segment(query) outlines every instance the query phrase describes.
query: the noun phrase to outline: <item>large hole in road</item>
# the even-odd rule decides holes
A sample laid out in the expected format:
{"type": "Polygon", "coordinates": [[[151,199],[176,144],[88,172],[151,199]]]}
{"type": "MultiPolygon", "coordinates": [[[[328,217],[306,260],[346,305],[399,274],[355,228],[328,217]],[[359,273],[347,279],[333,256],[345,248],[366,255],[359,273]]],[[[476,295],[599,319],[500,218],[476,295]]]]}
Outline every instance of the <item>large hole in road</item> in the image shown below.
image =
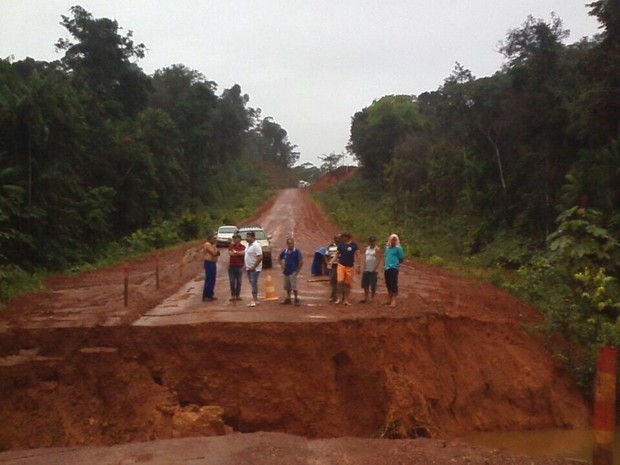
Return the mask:
{"type": "Polygon", "coordinates": [[[506,333],[480,338],[489,331],[484,322],[428,315],[405,320],[387,319],[309,323],[216,323],[159,327],[102,327],[4,332],[0,341],[0,414],[4,427],[0,429],[0,450],[81,445],[106,445],[166,438],[225,434],[233,432],[276,431],[316,438],[348,436],[398,438],[426,436],[439,437],[475,430],[569,426],[588,416],[579,394],[554,366],[532,353],[531,344],[514,344],[510,351],[497,351],[497,338],[530,337],[518,326],[503,328],[506,333]]]}

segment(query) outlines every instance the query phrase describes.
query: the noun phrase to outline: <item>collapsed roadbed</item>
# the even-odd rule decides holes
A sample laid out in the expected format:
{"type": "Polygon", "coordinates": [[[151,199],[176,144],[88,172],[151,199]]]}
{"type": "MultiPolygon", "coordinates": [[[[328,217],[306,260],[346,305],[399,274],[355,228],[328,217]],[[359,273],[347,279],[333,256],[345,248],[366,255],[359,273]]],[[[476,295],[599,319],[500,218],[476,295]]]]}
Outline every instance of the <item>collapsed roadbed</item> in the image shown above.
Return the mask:
{"type": "Polygon", "coordinates": [[[232,432],[276,431],[314,438],[351,436],[373,438],[450,437],[473,430],[510,430],[584,425],[589,414],[580,394],[550,360],[531,353],[533,345],[520,342],[532,337],[519,325],[504,325],[501,335],[493,323],[429,314],[409,318],[383,318],[310,323],[218,323],[149,327],[140,326],[14,330],[2,335],[0,367],[0,416],[13,427],[0,429],[0,450],[83,445],[108,445],[165,438],[220,435],[232,432]],[[504,348],[496,347],[498,338],[506,341],[504,348]]]}

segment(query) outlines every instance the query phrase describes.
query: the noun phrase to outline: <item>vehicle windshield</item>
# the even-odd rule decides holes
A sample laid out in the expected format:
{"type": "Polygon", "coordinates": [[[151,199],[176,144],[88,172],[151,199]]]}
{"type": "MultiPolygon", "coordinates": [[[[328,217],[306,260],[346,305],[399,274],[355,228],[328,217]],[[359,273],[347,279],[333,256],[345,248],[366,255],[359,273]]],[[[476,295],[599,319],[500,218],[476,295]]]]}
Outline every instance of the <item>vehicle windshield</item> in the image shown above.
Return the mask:
{"type": "Polygon", "coordinates": [[[222,233],[234,233],[236,232],[236,228],[234,227],[221,227],[220,229],[219,227],[219,232],[222,233]]]}
{"type": "MultiPolygon", "coordinates": [[[[266,236],[263,230],[252,230],[252,232],[254,232],[256,241],[257,240],[265,240],[266,238],[266,236]]],[[[245,240],[247,232],[250,232],[248,231],[247,231],[239,233],[242,235],[242,239],[245,240]]]]}

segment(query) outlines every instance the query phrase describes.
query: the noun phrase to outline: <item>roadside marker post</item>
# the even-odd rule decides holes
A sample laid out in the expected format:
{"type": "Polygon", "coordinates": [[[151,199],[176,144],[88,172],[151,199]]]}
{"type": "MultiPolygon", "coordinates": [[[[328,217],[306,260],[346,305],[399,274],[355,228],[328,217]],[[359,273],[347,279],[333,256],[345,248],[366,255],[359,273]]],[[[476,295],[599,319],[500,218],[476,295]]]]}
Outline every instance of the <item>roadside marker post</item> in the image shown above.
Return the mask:
{"type": "Polygon", "coordinates": [[[159,290],[160,286],[160,253],[156,251],[155,256],[155,265],[156,285],[156,289],[159,290]]]}
{"type": "Polygon", "coordinates": [[[615,426],[615,410],[617,367],[617,352],[615,347],[601,347],[598,353],[594,398],[594,417],[593,426],[594,432],[593,465],[613,465],[615,426]]]}
{"type": "Polygon", "coordinates": [[[128,266],[126,263],[123,267],[124,283],[124,306],[127,307],[128,305],[128,266]]]}

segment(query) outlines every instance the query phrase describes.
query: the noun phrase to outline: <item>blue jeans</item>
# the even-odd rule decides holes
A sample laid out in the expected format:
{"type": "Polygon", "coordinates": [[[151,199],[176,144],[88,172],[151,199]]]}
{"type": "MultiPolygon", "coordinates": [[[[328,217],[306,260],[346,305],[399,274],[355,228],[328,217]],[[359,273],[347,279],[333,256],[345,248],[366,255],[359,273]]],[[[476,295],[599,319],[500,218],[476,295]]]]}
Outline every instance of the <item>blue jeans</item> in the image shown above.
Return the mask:
{"type": "Polygon", "coordinates": [[[252,294],[255,298],[258,294],[258,280],[260,273],[260,271],[247,271],[247,273],[251,286],[252,292],[252,294]]]}
{"type": "Polygon", "coordinates": [[[240,297],[241,286],[242,278],[242,268],[229,267],[228,271],[230,283],[230,289],[232,297],[240,297]]]}
{"type": "Polygon", "coordinates": [[[214,297],[214,290],[216,279],[216,273],[217,267],[215,262],[208,261],[204,260],[205,279],[203,293],[203,299],[209,298],[210,299],[214,297]]]}

